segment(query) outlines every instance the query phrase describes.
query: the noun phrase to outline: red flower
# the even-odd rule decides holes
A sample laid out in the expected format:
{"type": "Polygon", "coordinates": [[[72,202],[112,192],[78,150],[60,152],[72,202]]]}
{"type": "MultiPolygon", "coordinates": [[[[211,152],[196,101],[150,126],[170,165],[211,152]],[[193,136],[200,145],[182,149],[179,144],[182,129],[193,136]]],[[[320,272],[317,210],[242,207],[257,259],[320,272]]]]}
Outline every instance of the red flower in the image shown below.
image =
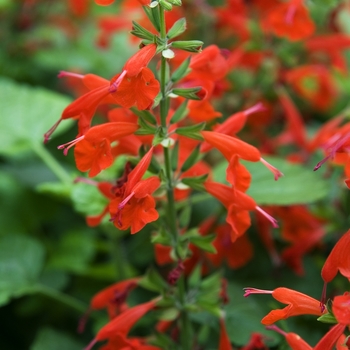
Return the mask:
{"type": "Polygon", "coordinates": [[[288,71],[285,76],[287,82],[290,84],[297,94],[309,101],[314,107],[320,110],[327,110],[332,104],[336,94],[335,87],[328,69],[321,65],[303,65],[305,66],[300,66],[288,71]]]}
{"type": "Polygon", "coordinates": [[[110,202],[109,209],[111,216],[111,220],[118,229],[125,230],[131,226],[131,235],[139,231],[148,223],[157,220],[159,215],[155,208],[155,200],[151,195],[160,185],[160,180],[156,175],[143,180],[141,180],[151,161],[153,150],[153,146],[145,155],[133,170],[129,174],[126,182],[118,190],[114,199],[110,202]]]}
{"type": "Polygon", "coordinates": [[[44,136],[46,142],[62,120],[71,118],[80,120],[78,121],[79,131],[78,136],[83,136],[90,127],[91,121],[95,113],[98,106],[103,103],[117,103],[124,107],[128,108],[136,104],[139,109],[143,109],[150,108],[153,101],[159,91],[159,83],[154,77],[153,73],[146,67],[156,52],[157,44],[150,44],[141,49],[126,62],[120,74],[118,74],[109,81],[96,75],[90,74],[84,76],[80,75],[63,72],[59,76],[74,76],[83,80],[84,84],[91,90],[77,99],[65,108],[60,119],[50,129],[44,136]]]}
{"type": "Polygon", "coordinates": [[[312,35],[315,29],[315,26],[309,15],[307,8],[303,4],[303,0],[292,0],[286,3],[282,3],[271,10],[263,22],[263,26],[268,30],[272,32],[277,36],[287,38],[292,41],[300,40],[308,37],[312,35]]]}
{"type": "Polygon", "coordinates": [[[220,320],[220,334],[218,350],[232,350],[232,348],[231,343],[226,330],[224,321],[221,317],[220,320]]]}
{"type": "Polygon", "coordinates": [[[340,296],[336,296],[333,301],[332,307],[332,311],[338,322],[344,325],[350,325],[350,293],[345,291],[344,295],[340,296]]]}
{"type": "Polygon", "coordinates": [[[110,316],[110,318],[114,318],[118,312],[115,311],[124,303],[129,292],[137,286],[140,279],[139,277],[134,277],[136,278],[132,278],[118,282],[106,288],[95,294],[90,303],[90,307],[95,310],[107,308],[110,316]]]}
{"type": "Polygon", "coordinates": [[[244,296],[246,297],[252,294],[271,294],[277,300],[285,304],[289,305],[283,309],[272,310],[269,314],[264,317],[261,322],[265,325],[270,325],[282,319],[286,319],[293,316],[301,315],[305,314],[321,316],[322,314],[320,307],[319,301],[309,296],[299,292],[286,288],[281,287],[272,291],[256,289],[254,288],[244,288],[245,292],[244,296]]]}
{"type": "Polygon", "coordinates": [[[286,333],[276,326],[269,326],[266,328],[276,331],[281,334],[285,337],[287,342],[292,350],[332,350],[335,344],[342,335],[345,328],[345,326],[340,324],[336,324],[338,325],[332,327],[316,345],[315,347],[312,347],[308,344],[298,335],[294,333],[290,332],[291,333],[286,333]]]}
{"type": "Polygon", "coordinates": [[[119,139],[136,131],[138,128],[138,124],[119,122],[112,123],[107,123],[95,126],[91,128],[82,136],[67,144],[59,146],[60,149],[65,147],[65,152],[66,154],[69,148],[75,145],[74,154],[77,168],[82,172],[89,171],[89,177],[94,177],[102,170],[113,164],[114,157],[111,144],[119,139]]]}
{"type": "Polygon", "coordinates": [[[332,281],[339,271],[343,276],[350,280],[350,230],[348,230],[339,240],[333,248],[331,252],[328,256],[325,262],[321,271],[321,275],[325,283],[332,281]]]}
{"type": "Polygon", "coordinates": [[[119,336],[126,338],[133,325],[148,312],[154,308],[159,299],[155,299],[148,302],[130,308],[123,312],[113,319],[99,331],[94,339],[85,350],[90,350],[96,342],[107,339],[112,339],[119,336]]]}

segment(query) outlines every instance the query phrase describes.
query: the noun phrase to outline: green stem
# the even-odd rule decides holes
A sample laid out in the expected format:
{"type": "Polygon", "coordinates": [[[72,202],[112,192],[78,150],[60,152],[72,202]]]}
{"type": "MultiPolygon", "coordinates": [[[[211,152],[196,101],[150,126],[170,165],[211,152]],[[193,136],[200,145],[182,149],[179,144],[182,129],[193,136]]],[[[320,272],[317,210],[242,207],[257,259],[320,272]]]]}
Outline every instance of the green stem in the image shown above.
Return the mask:
{"type": "Polygon", "coordinates": [[[38,285],[35,289],[35,291],[49,297],[58,301],[68,306],[82,314],[86,312],[88,308],[88,305],[70,296],[52,288],[48,287],[44,285],[38,285]]]}
{"type": "Polygon", "coordinates": [[[69,185],[72,183],[72,178],[60,164],[51,154],[44,146],[42,143],[33,143],[32,148],[35,153],[40,157],[47,166],[56,176],[62,183],[69,185]]]}
{"type": "MultiPolygon", "coordinates": [[[[165,173],[167,181],[167,186],[166,190],[167,194],[167,210],[168,222],[173,239],[173,242],[178,259],[180,260],[181,257],[179,249],[179,234],[177,224],[177,213],[174,195],[174,186],[170,155],[168,147],[163,147],[164,153],[165,173]]],[[[187,310],[185,309],[186,301],[186,288],[184,275],[178,280],[178,295],[182,310],[181,311],[180,322],[181,336],[180,338],[182,350],[192,350],[191,326],[187,310]]],[[[162,127],[167,129],[167,125],[166,120],[168,112],[168,101],[169,97],[166,96],[166,60],[162,55],[160,71],[160,87],[162,95],[162,98],[160,102],[160,118],[162,127]]],[[[166,27],[164,10],[160,4],[159,6],[160,22],[160,37],[165,43],[167,39],[166,34],[166,27]]]]}

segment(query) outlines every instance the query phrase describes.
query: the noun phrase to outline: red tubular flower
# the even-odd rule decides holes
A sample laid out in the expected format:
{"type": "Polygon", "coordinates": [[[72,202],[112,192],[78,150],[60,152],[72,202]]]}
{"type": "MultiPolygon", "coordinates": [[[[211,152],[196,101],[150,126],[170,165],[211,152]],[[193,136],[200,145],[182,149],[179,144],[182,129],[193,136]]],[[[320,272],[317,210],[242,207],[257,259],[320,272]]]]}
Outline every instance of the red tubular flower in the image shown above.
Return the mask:
{"type": "Polygon", "coordinates": [[[95,126],[89,129],[86,134],[67,144],[59,146],[61,149],[65,147],[65,152],[66,154],[69,148],[75,145],[74,155],[77,167],[81,172],[89,171],[89,177],[94,177],[102,170],[107,168],[113,163],[114,157],[112,152],[111,143],[123,137],[134,133],[138,128],[137,124],[122,122],[113,122],[111,123],[107,123],[95,126]]]}
{"type": "Polygon", "coordinates": [[[335,297],[332,304],[332,311],[338,322],[344,325],[350,325],[350,293],[345,291],[344,295],[335,297]]]}
{"type": "MultiPolygon", "coordinates": [[[[118,86],[118,89],[111,94],[115,100],[115,102],[125,108],[129,108],[136,104],[136,105],[139,110],[143,110],[151,108],[153,102],[160,90],[160,85],[158,81],[154,76],[153,72],[147,68],[142,68],[140,72],[137,75],[125,78],[118,86]]],[[[117,80],[122,75],[118,75],[113,78],[117,80]]]]}
{"type": "Polygon", "coordinates": [[[90,350],[96,342],[107,339],[113,338],[117,336],[118,334],[125,338],[135,323],[147,313],[155,307],[159,299],[155,299],[150,301],[133,307],[128,309],[116,317],[112,320],[99,331],[94,339],[85,350],[90,350]]]}
{"type": "Polygon", "coordinates": [[[232,350],[232,348],[231,343],[226,330],[224,321],[221,317],[220,320],[220,334],[218,350],[232,350]]]}
{"type": "Polygon", "coordinates": [[[303,0],[292,0],[285,3],[281,3],[280,5],[275,7],[268,13],[266,18],[263,22],[263,26],[268,30],[272,32],[277,36],[287,38],[292,41],[296,41],[307,38],[312,35],[315,29],[315,26],[309,15],[307,8],[303,4],[303,0]]]}
{"type": "Polygon", "coordinates": [[[200,131],[206,142],[207,142],[212,146],[219,150],[230,163],[232,158],[236,155],[240,158],[245,160],[254,162],[261,161],[274,175],[275,181],[284,174],[274,167],[261,157],[259,150],[255,147],[235,137],[216,132],[208,131],[200,131]]]}
{"type": "Polygon", "coordinates": [[[313,349],[314,350],[332,350],[335,344],[344,331],[346,326],[343,324],[339,323],[331,328],[316,345],[313,349]]]}
{"type": "Polygon", "coordinates": [[[339,272],[350,281],[350,230],[348,230],[339,240],[333,248],[326,260],[321,271],[321,275],[325,283],[328,283],[333,280],[339,270],[339,272]]]}
{"type": "Polygon", "coordinates": [[[129,173],[127,181],[119,190],[119,193],[116,194],[116,198],[110,202],[109,209],[111,216],[111,220],[118,229],[125,230],[131,226],[131,235],[139,231],[148,223],[157,220],[159,215],[155,208],[155,200],[151,195],[160,185],[160,181],[157,176],[153,176],[144,180],[140,180],[148,168],[152,158],[153,146],[145,155],[133,170],[129,173]]]}
{"type": "Polygon", "coordinates": [[[112,304],[116,304],[118,296],[122,293],[128,292],[137,286],[138,282],[141,278],[139,277],[133,277],[135,278],[130,278],[126,280],[118,282],[102,290],[96,294],[94,296],[91,300],[90,305],[92,309],[97,310],[102,309],[108,307],[112,304]]]}
{"type": "Polygon", "coordinates": [[[321,312],[320,307],[319,301],[309,296],[304,294],[284,287],[280,287],[272,291],[255,289],[256,288],[244,288],[245,292],[244,296],[246,297],[252,294],[271,294],[276,300],[289,305],[283,309],[273,310],[261,320],[261,323],[265,325],[270,325],[282,319],[286,319],[293,316],[301,315],[305,314],[321,316],[323,312],[321,312]]]}

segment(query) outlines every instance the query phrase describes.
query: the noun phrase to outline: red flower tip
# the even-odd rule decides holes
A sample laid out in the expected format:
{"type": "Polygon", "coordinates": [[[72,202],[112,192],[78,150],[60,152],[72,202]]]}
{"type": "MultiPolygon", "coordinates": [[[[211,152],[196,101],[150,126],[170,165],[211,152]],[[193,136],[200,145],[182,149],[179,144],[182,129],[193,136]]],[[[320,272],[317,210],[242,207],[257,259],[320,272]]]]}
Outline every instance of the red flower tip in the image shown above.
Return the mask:
{"type": "Polygon", "coordinates": [[[65,156],[67,155],[70,148],[74,146],[79,142],[83,140],[86,137],[83,135],[67,143],[60,145],[56,148],[65,150],[63,152],[63,153],[65,156]]]}
{"type": "Polygon", "coordinates": [[[277,220],[275,219],[261,208],[258,206],[256,206],[255,209],[259,212],[265,217],[269,220],[274,228],[278,228],[279,227],[278,224],[277,220]]]}
{"type": "Polygon", "coordinates": [[[260,160],[274,175],[274,180],[277,181],[280,177],[284,176],[284,174],[261,157],[260,160]]]}

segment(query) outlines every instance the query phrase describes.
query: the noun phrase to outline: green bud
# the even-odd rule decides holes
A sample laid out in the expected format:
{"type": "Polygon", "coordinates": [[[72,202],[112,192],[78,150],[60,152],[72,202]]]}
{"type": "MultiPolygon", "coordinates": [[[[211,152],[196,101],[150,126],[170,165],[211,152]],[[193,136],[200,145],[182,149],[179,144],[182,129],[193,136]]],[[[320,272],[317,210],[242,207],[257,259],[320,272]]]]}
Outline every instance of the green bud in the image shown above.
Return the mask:
{"type": "Polygon", "coordinates": [[[139,38],[144,39],[151,41],[155,40],[154,39],[154,34],[153,34],[139,24],[133,21],[132,20],[133,25],[132,29],[130,33],[135,36],[139,38]]]}
{"type": "Polygon", "coordinates": [[[172,5],[177,6],[181,6],[182,5],[182,1],[180,0],[168,0],[172,5]]]}
{"type": "Polygon", "coordinates": [[[181,50],[198,53],[202,51],[203,42],[198,40],[193,40],[189,41],[175,41],[171,43],[171,46],[174,48],[183,49],[181,50]]]}
{"type": "Polygon", "coordinates": [[[163,9],[167,11],[171,11],[172,9],[172,4],[170,3],[166,0],[159,0],[160,7],[161,5],[163,9]]]}
{"type": "Polygon", "coordinates": [[[206,93],[206,91],[201,87],[194,87],[192,88],[176,88],[172,89],[171,93],[176,95],[184,97],[188,99],[195,100],[201,100],[205,97],[206,93]]]}

